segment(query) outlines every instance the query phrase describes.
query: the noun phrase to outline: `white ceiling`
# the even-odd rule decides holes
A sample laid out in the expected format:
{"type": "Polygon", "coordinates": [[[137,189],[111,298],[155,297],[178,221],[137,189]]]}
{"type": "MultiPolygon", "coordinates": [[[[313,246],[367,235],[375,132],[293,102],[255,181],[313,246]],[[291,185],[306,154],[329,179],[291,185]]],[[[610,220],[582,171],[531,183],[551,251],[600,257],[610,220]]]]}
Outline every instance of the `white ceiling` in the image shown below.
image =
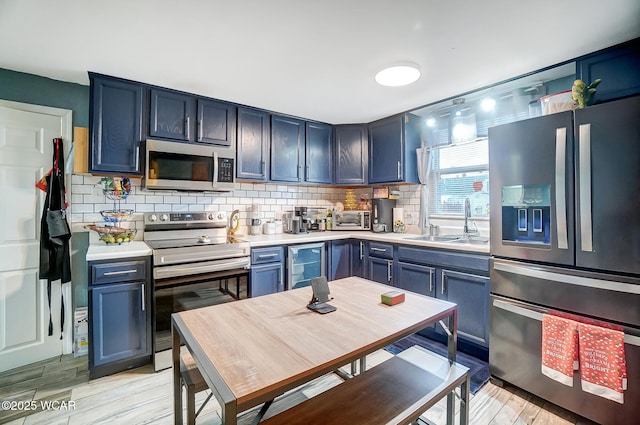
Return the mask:
{"type": "Polygon", "coordinates": [[[335,124],[368,122],[529,72],[640,36],[640,0],[394,0],[107,0],[0,0],[0,67],[88,85],[88,70],[335,124]],[[403,88],[381,87],[374,82],[374,74],[384,66],[407,62],[417,64],[423,73],[418,82],[403,88]]]}

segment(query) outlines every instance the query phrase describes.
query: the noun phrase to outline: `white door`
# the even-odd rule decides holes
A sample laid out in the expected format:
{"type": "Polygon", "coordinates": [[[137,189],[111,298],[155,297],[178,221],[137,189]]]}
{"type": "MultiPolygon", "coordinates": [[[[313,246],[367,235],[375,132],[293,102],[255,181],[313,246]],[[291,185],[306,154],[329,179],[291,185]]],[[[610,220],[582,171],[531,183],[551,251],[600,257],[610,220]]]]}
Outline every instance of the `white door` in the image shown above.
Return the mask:
{"type": "Polygon", "coordinates": [[[53,138],[62,137],[68,149],[71,141],[71,111],[4,101],[0,102],[0,372],[71,351],[71,295],[70,284],[61,285],[59,280],[52,285],[52,315],[55,333],[48,337],[49,312],[46,280],[38,280],[40,223],[45,196],[34,184],[52,167],[53,138]],[[61,291],[65,291],[65,339],[61,341],[60,320],[61,291]]]}

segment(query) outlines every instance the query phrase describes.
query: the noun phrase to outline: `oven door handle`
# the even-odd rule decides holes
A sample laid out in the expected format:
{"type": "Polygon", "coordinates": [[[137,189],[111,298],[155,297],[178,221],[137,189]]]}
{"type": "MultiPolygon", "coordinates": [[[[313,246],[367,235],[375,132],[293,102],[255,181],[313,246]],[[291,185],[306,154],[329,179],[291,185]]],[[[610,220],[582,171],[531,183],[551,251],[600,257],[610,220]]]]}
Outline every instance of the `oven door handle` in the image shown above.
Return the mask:
{"type": "Polygon", "coordinates": [[[153,273],[154,279],[162,279],[180,276],[197,274],[242,268],[249,269],[250,267],[250,261],[247,257],[233,261],[212,262],[197,264],[186,264],[174,266],[157,267],[153,269],[153,273]]]}
{"type": "MultiPolygon", "coordinates": [[[[543,318],[543,314],[547,314],[548,310],[540,308],[534,309],[523,307],[510,302],[498,299],[493,299],[493,307],[501,309],[525,317],[542,322],[543,318]]],[[[640,337],[626,333],[624,335],[624,343],[640,347],[640,337]]]]}
{"type": "Polygon", "coordinates": [[[614,281],[584,277],[577,275],[558,273],[542,269],[536,266],[529,266],[503,263],[496,261],[494,264],[494,270],[518,275],[572,285],[608,290],[632,294],[640,294],[640,285],[614,281]]]}

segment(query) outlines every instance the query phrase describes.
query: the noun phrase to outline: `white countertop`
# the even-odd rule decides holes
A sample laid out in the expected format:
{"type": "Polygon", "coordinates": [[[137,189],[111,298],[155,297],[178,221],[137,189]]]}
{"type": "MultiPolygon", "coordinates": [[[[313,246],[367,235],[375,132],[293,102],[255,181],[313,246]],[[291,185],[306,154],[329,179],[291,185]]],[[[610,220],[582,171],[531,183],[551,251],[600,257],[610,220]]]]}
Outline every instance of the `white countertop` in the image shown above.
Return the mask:
{"type": "Polygon", "coordinates": [[[306,234],[289,234],[285,233],[281,234],[248,236],[250,235],[236,235],[236,238],[250,242],[251,247],[258,247],[282,244],[293,244],[319,242],[352,238],[373,241],[392,243],[398,243],[422,247],[429,247],[452,250],[481,253],[489,254],[489,244],[482,245],[472,244],[427,241],[411,239],[420,235],[414,234],[384,233],[375,233],[367,231],[325,231],[323,232],[310,232],[306,234]]]}
{"type": "Polygon", "coordinates": [[[110,259],[116,259],[132,257],[148,256],[152,254],[152,250],[147,244],[142,241],[133,241],[128,243],[124,243],[120,245],[116,244],[110,244],[108,245],[102,242],[90,244],[86,256],[86,260],[90,261],[110,259]]]}
{"type": "MultiPolygon", "coordinates": [[[[290,234],[286,233],[280,234],[251,236],[247,235],[235,235],[236,238],[249,242],[252,248],[277,245],[286,245],[328,241],[354,238],[363,240],[411,245],[421,247],[428,247],[460,251],[480,253],[489,253],[489,244],[483,245],[476,245],[460,243],[436,242],[411,239],[420,235],[412,234],[384,233],[376,233],[365,231],[326,231],[322,232],[310,232],[306,234],[290,234]]],[[[119,245],[100,242],[90,244],[86,256],[87,261],[125,258],[130,257],[147,256],[152,254],[152,249],[141,240],[119,245]]]]}

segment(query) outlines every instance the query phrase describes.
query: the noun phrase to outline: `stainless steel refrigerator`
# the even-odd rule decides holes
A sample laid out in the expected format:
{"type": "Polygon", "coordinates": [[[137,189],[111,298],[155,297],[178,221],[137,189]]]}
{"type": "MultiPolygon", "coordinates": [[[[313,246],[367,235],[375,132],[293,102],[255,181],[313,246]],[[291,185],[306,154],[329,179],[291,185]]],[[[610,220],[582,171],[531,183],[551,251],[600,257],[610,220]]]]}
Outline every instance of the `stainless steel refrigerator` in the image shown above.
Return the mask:
{"type": "Polygon", "coordinates": [[[490,369],[495,382],[506,381],[576,413],[603,424],[632,424],[640,414],[640,330],[640,96],[489,128],[489,142],[491,229],[491,302],[490,369]],[[625,330],[625,350],[629,387],[624,393],[625,403],[621,404],[582,391],[579,372],[574,374],[573,387],[568,387],[541,374],[541,315],[547,311],[560,312],[581,321],[588,320],[625,330]]]}

